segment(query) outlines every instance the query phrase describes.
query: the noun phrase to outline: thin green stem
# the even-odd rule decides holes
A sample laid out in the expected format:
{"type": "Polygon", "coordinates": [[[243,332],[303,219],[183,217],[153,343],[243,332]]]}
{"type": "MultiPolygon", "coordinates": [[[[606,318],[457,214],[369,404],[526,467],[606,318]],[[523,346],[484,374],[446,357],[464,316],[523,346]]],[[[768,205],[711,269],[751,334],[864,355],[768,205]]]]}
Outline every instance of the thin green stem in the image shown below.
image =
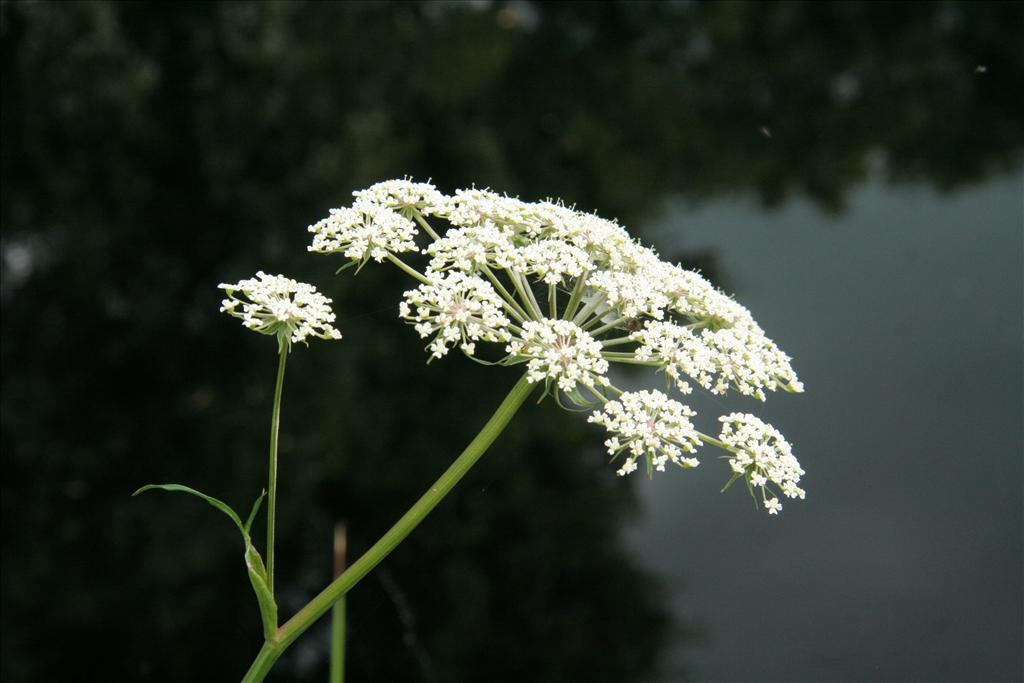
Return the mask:
{"type": "MultiPolygon", "coordinates": [[[[346,597],[342,596],[331,608],[331,623],[329,683],[343,683],[344,679],[345,645],[346,616],[346,597]]],[[[334,579],[338,577],[345,571],[347,548],[347,530],[344,523],[339,522],[334,527],[334,579]]]]}
{"type": "Polygon", "coordinates": [[[510,271],[510,278],[522,301],[523,307],[529,311],[531,317],[539,321],[544,317],[533,298],[527,281],[525,288],[521,277],[517,273],[510,271]]]}
{"type": "Polygon", "coordinates": [[[528,277],[519,273],[512,273],[522,285],[520,290],[528,299],[527,303],[539,321],[544,318],[541,307],[534,293],[528,277]]]}
{"type": "Polygon", "coordinates": [[[343,596],[390,553],[433,509],[451,490],[478,460],[505,428],[534,388],[524,375],[511,390],[499,407],[477,435],[452,464],[431,487],[380,540],[279,629],[275,640],[266,642],[244,678],[242,683],[258,683],[263,681],[276,660],[288,646],[329,610],[336,601],[343,596]]]}
{"type": "Polygon", "coordinates": [[[555,285],[548,284],[548,293],[549,315],[552,320],[557,319],[557,289],[555,285]]]}
{"type": "Polygon", "coordinates": [[[530,317],[525,310],[520,307],[515,298],[500,281],[490,268],[486,264],[482,264],[481,269],[502,296],[506,309],[523,324],[530,317]]]}
{"type": "Polygon", "coordinates": [[[590,331],[590,334],[595,337],[600,334],[616,327],[627,321],[629,319],[626,317],[621,317],[596,329],[590,331]]]}
{"type": "Polygon", "coordinates": [[[329,674],[329,683],[343,683],[344,679],[346,612],[347,597],[343,596],[332,606],[331,637],[331,652],[329,674]]]}
{"type": "Polygon", "coordinates": [[[575,315],[578,304],[585,288],[585,284],[589,271],[578,278],[572,291],[570,297],[563,314],[562,318],[569,321],[575,315]]]}
{"type": "Polygon", "coordinates": [[[698,437],[704,442],[730,452],[736,452],[734,448],[731,447],[719,440],[703,433],[697,432],[698,437]]]}
{"type": "Polygon", "coordinates": [[[612,339],[602,342],[602,346],[606,347],[628,343],[636,341],[630,334],[626,336],[612,339]]]}
{"type": "Polygon", "coordinates": [[[438,234],[433,230],[419,211],[414,211],[413,214],[414,218],[434,241],[438,241],[440,238],[438,234]]]}
{"type": "Polygon", "coordinates": [[[602,357],[609,361],[613,362],[620,363],[653,367],[660,367],[661,363],[654,361],[647,361],[637,360],[633,354],[627,353],[620,354],[613,352],[603,352],[602,357]]]}
{"type": "Polygon", "coordinates": [[[599,294],[594,296],[594,298],[588,303],[576,314],[572,320],[576,324],[582,326],[584,322],[590,315],[592,313],[604,303],[605,297],[599,294]]]}
{"type": "Polygon", "coordinates": [[[278,440],[280,421],[280,409],[284,376],[288,351],[286,344],[280,351],[280,356],[276,382],[271,425],[269,461],[267,509],[267,535],[266,556],[267,584],[272,597],[274,594],[274,559],[277,480],[278,440]]]}
{"type": "Polygon", "coordinates": [[[432,284],[430,280],[397,257],[389,252],[386,257],[407,274],[425,284],[432,284]]]}

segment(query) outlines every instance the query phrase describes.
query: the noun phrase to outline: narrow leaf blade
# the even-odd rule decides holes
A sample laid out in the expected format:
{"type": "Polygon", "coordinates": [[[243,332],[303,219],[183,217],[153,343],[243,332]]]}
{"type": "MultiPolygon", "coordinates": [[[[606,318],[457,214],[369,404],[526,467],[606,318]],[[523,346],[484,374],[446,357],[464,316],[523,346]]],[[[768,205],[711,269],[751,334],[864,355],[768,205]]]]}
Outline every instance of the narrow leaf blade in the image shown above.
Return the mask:
{"type": "Polygon", "coordinates": [[[264,489],[254,504],[243,528],[243,533],[248,536],[250,528],[267,493],[265,489],[264,489]]]}
{"type": "Polygon", "coordinates": [[[143,492],[150,490],[161,490],[173,492],[181,492],[190,494],[199,497],[228,516],[238,528],[242,532],[243,536],[247,535],[239,517],[230,506],[216,498],[207,495],[190,487],[178,484],[152,484],[141,487],[131,495],[135,496],[143,492]]]}

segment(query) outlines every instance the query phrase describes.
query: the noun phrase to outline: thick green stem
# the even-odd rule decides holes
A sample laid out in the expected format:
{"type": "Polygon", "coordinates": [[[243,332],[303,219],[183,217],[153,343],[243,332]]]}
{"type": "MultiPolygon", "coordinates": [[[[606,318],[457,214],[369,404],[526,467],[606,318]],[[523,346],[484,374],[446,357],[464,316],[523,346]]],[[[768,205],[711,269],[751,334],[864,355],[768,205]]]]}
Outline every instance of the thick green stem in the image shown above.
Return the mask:
{"type": "Polygon", "coordinates": [[[278,447],[278,440],[280,420],[280,409],[284,376],[288,350],[286,345],[281,350],[275,389],[271,426],[269,457],[267,520],[267,535],[266,558],[267,582],[270,594],[274,596],[274,559],[277,475],[278,447]]]}
{"type": "Polygon", "coordinates": [[[276,640],[266,642],[242,683],[258,683],[263,680],[276,660],[288,646],[329,610],[334,603],[343,596],[390,553],[433,509],[451,490],[478,460],[505,428],[534,388],[524,375],[511,390],[502,403],[474,439],[433,485],[402,517],[395,525],[362,556],[278,630],[276,640]]]}
{"type": "Polygon", "coordinates": [[[248,671],[243,679],[243,683],[255,683],[264,680],[283,650],[278,643],[272,643],[270,640],[266,641],[254,660],[248,671]]]}

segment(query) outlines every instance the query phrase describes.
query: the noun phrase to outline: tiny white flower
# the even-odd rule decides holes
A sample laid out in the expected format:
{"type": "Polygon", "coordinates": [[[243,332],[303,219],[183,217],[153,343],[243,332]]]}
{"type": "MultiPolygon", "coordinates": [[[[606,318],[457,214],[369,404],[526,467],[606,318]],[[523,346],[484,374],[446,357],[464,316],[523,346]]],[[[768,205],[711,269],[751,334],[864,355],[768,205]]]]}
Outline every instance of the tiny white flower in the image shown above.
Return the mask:
{"type": "Polygon", "coordinates": [[[282,349],[290,348],[290,344],[297,342],[307,343],[306,339],[311,336],[326,339],[341,339],[341,333],[331,325],[336,318],[330,307],[331,300],[318,292],[312,285],[299,282],[281,275],[272,276],[260,271],[255,277],[232,284],[219,284],[219,288],[227,293],[220,310],[242,320],[244,326],[258,333],[277,336],[282,349]]]}

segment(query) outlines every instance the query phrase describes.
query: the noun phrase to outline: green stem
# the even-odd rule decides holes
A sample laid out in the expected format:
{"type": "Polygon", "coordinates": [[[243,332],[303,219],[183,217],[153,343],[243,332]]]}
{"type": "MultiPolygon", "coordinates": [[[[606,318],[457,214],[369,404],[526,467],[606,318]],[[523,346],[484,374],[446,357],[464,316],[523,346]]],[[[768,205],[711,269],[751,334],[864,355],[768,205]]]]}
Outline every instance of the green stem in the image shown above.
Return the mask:
{"type": "Polygon", "coordinates": [[[511,311],[515,311],[514,315],[520,323],[525,323],[529,315],[519,304],[502,283],[492,269],[488,268],[486,263],[482,263],[480,268],[487,277],[491,284],[494,285],[505,301],[505,307],[511,311]]]}
{"type": "Polygon", "coordinates": [[[432,284],[431,280],[430,280],[420,273],[408,265],[403,261],[389,252],[386,257],[407,274],[419,281],[425,284],[432,284]]]}
{"type": "Polygon", "coordinates": [[[606,347],[628,343],[636,341],[631,335],[627,335],[627,336],[616,338],[602,342],[602,346],[606,347]]]}
{"type": "Polygon", "coordinates": [[[544,317],[534,299],[527,280],[525,287],[524,286],[522,276],[513,271],[509,271],[512,282],[522,301],[523,306],[535,320],[542,320],[544,317]]]}
{"type": "Polygon", "coordinates": [[[589,316],[601,306],[605,300],[605,296],[601,295],[595,295],[593,299],[588,303],[572,318],[572,322],[582,327],[589,316]]]}
{"type": "Polygon", "coordinates": [[[589,274],[589,271],[578,278],[572,291],[570,297],[563,314],[562,318],[569,321],[575,315],[578,304],[585,288],[585,281],[589,274]]]}
{"type": "Polygon", "coordinates": [[[506,307],[520,323],[524,323],[530,317],[528,313],[518,305],[513,295],[508,292],[508,291],[489,267],[486,263],[481,265],[481,269],[502,296],[506,307]]]}
{"type": "Polygon", "coordinates": [[[438,234],[433,230],[419,211],[414,211],[413,214],[414,218],[433,240],[437,242],[440,238],[438,234]]]}
{"type": "Polygon", "coordinates": [[[622,324],[630,319],[624,316],[591,331],[590,334],[595,337],[622,324]]]}
{"type": "Polygon", "coordinates": [[[523,285],[524,290],[528,296],[530,305],[536,314],[538,321],[544,318],[541,307],[534,293],[528,277],[521,274],[517,274],[523,285]]]}
{"type": "Polygon", "coordinates": [[[646,361],[636,359],[632,353],[626,352],[623,353],[604,351],[602,357],[611,362],[645,366],[652,367],[661,367],[661,362],[652,360],[646,361]]]}
{"type": "MultiPolygon", "coordinates": [[[[331,608],[331,623],[329,683],[343,683],[344,678],[346,614],[346,597],[342,596],[331,608]]],[[[340,522],[335,525],[334,534],[334,579],[338,578],[345,570],[347,547],[347,532],[345,524],[340,522]]]]}
{"type": "Polygon", "coordinates": [[[432,510],[451,490],[478,460],[504,429],[532,391],[533,387],[524,375],[512,389],[490,419],[462,453],[431,487],[402,517],[395,525],[362,556],[279,629],[275,640],[266,642],[244,678],[242,683],[258,683],[264,680],[277,658],[303,633],[328,611],[335,602],[343,596],[390,553],[432,510]]]}
{"type": "Polygon", "coordinates": [[[332,607],[331,634],[331,651],[329,675],[329,683],[343,683],[344,679],[346,611],[346,597],[342,596],[332,607]]]}
{"type": "Polygon", "coordinates": [[[701,432],[697,432],[698,437],[704,442],[730,452],[736,453],[736,449],[715,438],[701,432]]]}
{"type": "Polygon", "coordinates": [[[281,350],[275,389],[271,426],[269,457],[267,523],[266,569],[267,573],[267,584],[272,597],[274,594],[274,559],[277,481],[278,442],[280,420],[280,409],[284,375],[288,351],[286,346],[281,350]]]}

